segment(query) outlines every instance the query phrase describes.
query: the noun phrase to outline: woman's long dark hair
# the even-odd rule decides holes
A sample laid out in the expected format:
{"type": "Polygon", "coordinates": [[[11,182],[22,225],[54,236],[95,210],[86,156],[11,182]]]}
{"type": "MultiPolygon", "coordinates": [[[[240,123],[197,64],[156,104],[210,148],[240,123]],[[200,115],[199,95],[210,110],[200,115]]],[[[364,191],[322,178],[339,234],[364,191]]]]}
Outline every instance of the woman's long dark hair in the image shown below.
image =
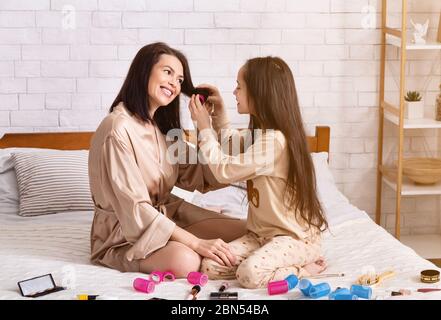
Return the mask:
{"type": "Polygon", "coordinates": [[[287,196],[289,206],[294,208],[307,223],[320,229],[328,229],[328,224],[317,196],[316,187],[316,178],[313,163],[308,149],[307,140],[300,111],[294,78],[289,67],[282,59],[275,57],[264,57],[249,59],[244,66],[244,80],[247,88],[248,100],[252,106],[253,114],[250,119],[250,128],[269,129],[279,130],[285,135],[289,157],[289,167],[286,186],[285,196],[287,196]]]}
{"type": "Polygon", "coordinates": [[[150,105],[147,91],[150,75],[153,67],[159,60],[161,55],[166,54],[174,56],[180,61],[183,67],[183,72],[184,80],[181,86],[181,92],[189,96],[197,91],[193,85],[187,59],[180,51],[176,50],[161,42],[157,42],[144,46],[139,50],[131,64],[126,78],[117,96],[111,106],[109,111],[112,112],[115,107],[122,101],[127,109],[132,113],[147,122],[155,122],[163,134],[167,134],[168,130],[181,128],[179,109],[180,105],[179,94],[168,106],[162,106],[154,113],[154,119],[150,118],[149,111],[150,105]]]}

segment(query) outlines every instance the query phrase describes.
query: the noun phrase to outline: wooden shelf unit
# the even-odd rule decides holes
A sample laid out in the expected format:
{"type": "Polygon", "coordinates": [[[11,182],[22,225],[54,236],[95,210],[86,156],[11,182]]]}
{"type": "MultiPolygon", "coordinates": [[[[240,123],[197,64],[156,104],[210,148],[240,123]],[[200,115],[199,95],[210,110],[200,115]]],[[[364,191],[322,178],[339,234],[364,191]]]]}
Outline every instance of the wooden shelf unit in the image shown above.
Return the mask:
{"type": "MultiPolygon", "coordinates": [[[[430,185],[417,185],[408,179],[403,174],[403,155],[404,133],[404,129],[432,129],[441,128],[441,121],[437,121],[433,119],[404,119],[404,112],[405,78],[406,53],[410,50],[441,50],[441,42],[429,41],[425,44],[415,44],[410,42],[407,38],[406,32],[407,28],[407,0],[402,0],[401,27],[400,29],[391,28],[387,26],[387,0],[382,0],[381,33],[381,52],[380,75],[379,114],[378,151],[377,182],[376,215],[376,223],[380,225],[381,221],[381,213],[382,187],[383,183],[393,189],[396,194],[395,238],[400,239],[401,196],[437,195],[441,195],[441,183],[430,185]],[[399,106],[395,106],[385,100],[385,82],[386,48],[391,45],[399,48],[400,58],[399,106]],[[385,172],[383,165],[383,144],[384,124],[385,120],[394,124],[398,130],[398,150],[397,165],[394,169],[393,178],[385,172]]],[[[409,241],[409,236],[405,239],[409,241]]]]}

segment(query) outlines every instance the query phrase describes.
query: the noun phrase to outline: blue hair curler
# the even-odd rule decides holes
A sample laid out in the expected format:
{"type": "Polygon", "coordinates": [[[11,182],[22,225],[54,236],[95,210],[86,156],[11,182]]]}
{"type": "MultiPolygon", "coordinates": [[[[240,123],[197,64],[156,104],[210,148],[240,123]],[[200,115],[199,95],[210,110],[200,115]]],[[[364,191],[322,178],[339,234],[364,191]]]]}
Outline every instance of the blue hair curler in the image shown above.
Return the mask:
{"type": "Polygon", "coordinates": [[[296,275],[292,274],[285,278],[286,279],[284,280],[288,282],[288,286],[289,290],[291,290],[295,288],[298,282],[298,277],[296,275]]]}
{"type": "Polygon", "coordinates": [[[372,288],[368,286],[358,285],[352,285],[350,290],[351,294],[353,294],[361,298],[368,299],[370,299],[372,295],[372,288]]]}
{"type": "Polygon", "coordinates": [[[312,283],[307,279],[301,279],[299,283],[299,288],[302,293],[306,296],[309,297],[310,295],[310,290],[312,286],[312,283]]]}
{"type": "Polygon", "coordinates": [[[337,288],[337,289],[330,293],[329,295],[329,299],[332,300],[336,300],[335,297],[337,295],[347,295],[351,294],[350,290],[346,288],[337,288]]]}
{"type": "Polygon", "coordinates": [[[309,293],[310,297],[314,298],[315,299],[328,295],[330,293],[331,289],[328,283],[323,282],[313,286],[310,288],[309,293]]]}
{"type": "Polygon", "coordinates": [[[352,294],[337,294],[335,295],[333,300],[358,300],[358,297],[356,295],[352,294]]]}

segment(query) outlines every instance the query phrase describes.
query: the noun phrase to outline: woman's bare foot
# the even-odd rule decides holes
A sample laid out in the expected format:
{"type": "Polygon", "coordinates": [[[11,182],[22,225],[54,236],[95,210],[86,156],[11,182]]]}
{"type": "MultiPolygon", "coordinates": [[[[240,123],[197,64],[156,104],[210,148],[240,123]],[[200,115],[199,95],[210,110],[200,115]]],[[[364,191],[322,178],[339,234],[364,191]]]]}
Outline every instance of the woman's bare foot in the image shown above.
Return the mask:
{"type": "Polygon", "coordinates": [[[320,257],[319,259],[314,262],[308,264],[302,267],[311,275],[311,276],[316,275],[326,270],[327,266],[326,262],[324,258],[325,257],[320,257]]]}

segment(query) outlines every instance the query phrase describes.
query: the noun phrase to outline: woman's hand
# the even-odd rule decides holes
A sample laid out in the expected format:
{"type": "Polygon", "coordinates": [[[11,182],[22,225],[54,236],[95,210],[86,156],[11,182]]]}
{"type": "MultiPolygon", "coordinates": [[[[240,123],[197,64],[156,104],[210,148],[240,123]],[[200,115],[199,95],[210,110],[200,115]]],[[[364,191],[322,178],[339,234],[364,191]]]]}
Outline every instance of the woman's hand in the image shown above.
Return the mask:
{"type": "Polygon", "coordinates": [[[207,84],[202,84],[197,86],[197,88],[201,88],[206,89],[209,91],[209,96],[205,104],[208,106],[213,106],[212,115],[216,115],[217,114],[225,108],[223,100],[217,87],[207,84]]]}
{"type": "Polygon", "coordinates": [[[208,240],[202,239],[198,239],[195,243],[193,249],[195,251],[202,256],[209,258],[215,261],[219,264],[225,266],[232,267],[235,263],[235,257],[231,252],[227,243],[226,243],[221,239],[214,239],[208,240]]]}
{"type": "Polygon", "coordinates": [[[191,116],[192,120],[197,122],[197,126],[199,130],[203,130],[206,129],[211,128],[210,119],[210,118],[209,114],[207,110],[201,103],[199,99],[199,95],[194,95],[194,93],[191,97],[189,104],[189,108],[191,113],[191,116]]]}

